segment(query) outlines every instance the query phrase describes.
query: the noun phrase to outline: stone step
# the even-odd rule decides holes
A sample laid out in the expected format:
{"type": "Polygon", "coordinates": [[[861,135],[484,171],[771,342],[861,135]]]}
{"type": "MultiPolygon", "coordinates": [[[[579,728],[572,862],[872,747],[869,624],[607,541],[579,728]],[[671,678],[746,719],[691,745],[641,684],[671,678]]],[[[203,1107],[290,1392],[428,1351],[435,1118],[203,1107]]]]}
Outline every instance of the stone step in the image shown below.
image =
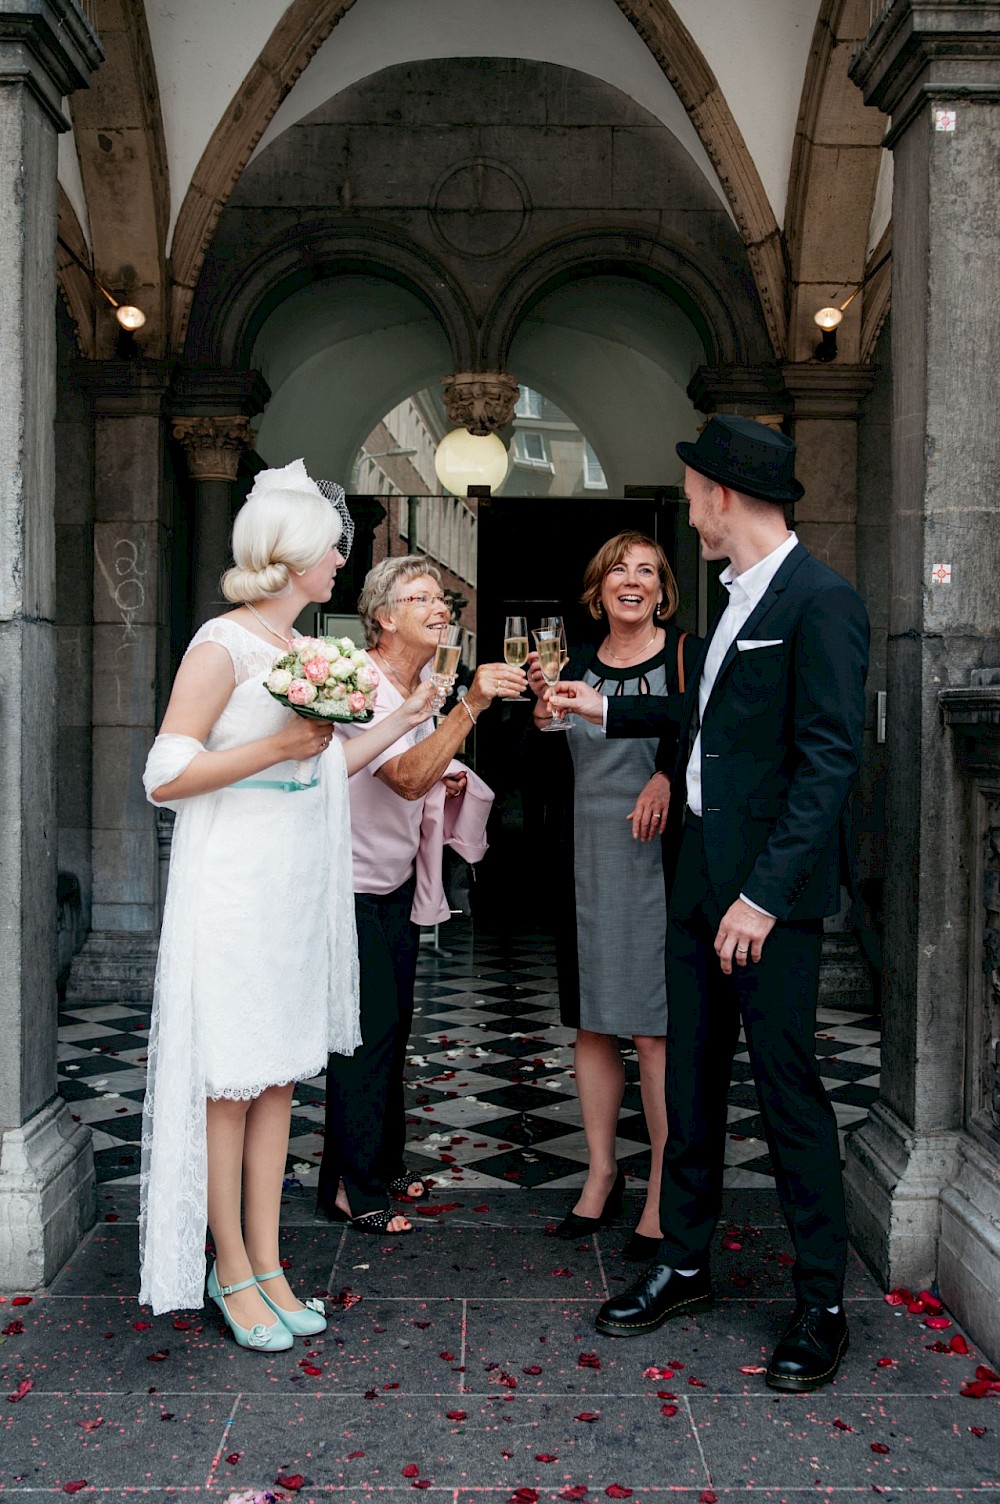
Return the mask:
{"type": "Polygon", "coordinates": [[[157,936],[127,932],[102,932],[91,934],[72,962],[66,990],[66,1002],[108,1001],[147,1004],[152,1000],[157,948],[157,936]]]}

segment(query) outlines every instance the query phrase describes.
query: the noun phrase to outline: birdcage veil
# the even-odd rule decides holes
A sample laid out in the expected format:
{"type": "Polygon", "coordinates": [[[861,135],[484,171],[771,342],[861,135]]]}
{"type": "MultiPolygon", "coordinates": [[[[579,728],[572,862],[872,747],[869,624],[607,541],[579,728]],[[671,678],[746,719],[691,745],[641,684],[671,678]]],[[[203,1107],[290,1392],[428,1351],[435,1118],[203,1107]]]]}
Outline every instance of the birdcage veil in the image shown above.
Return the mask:
{"type": "Polygon", "coordinates": [[[336,545],[338,551],[346,561],[350,553],[354,537],[355,525],[346,503],[344,488],[338,483],[319,478],[316,483],[321,493],[332,505],[341,519],[342,527],[341,535],[336,545]]]}

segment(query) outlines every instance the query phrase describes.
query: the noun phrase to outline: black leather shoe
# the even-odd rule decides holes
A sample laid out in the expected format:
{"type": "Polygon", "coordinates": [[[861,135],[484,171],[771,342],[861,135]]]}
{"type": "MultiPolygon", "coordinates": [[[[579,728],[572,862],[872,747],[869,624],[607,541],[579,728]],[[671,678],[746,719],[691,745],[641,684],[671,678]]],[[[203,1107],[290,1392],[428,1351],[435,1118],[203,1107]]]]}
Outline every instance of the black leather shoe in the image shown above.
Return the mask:
{"type": "Polygon", "coordinates": [[[848,1328],[843,1307],[834,1315],[822,1307],[807,1305],[800,1301],[797,1305],[791,1321],[777,1344],[766,1371],[766,1384],[773,1389],[796,1393],[808,1392],[829,1383],[835,1376],[849,1342],[848,1328]]]}
{"type": "Polygon", "coordinates": [[[651,1266],[643,1277],[624,1292],[603,1303],[595,1322],[596,1330],[606,1335],[624,1337],[644,1334],[656,1329],[669,1319],[710,1309],[715,1304],[709,1272],[706,1268],[691,1276],[681,1276],[670,1266],[658,1263],[651,1266]]]}
{"type": "Polygon", "coordinates": [[[602,1228],[611,1226],[621,1214],[625,1187],[624,1173],[619,1170],[599,1217],[586,1217],[573,1212],[568,1213],[553,1231],[552,1236],[565,1240],[573,1240],[590,1234],[602,1228]]]}

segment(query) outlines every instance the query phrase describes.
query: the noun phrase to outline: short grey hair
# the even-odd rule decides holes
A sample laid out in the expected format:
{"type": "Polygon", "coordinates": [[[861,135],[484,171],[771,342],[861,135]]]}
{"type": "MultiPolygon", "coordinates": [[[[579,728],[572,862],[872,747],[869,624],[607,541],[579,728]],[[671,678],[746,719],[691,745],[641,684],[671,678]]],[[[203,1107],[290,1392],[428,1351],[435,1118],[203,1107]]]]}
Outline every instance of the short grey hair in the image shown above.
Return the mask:
{"type": "Polygon", "coordinates": [[[441,584],[441,576],[437,567],[426,556],[404,555],[385,559],[371,569],[366,576],[358,601],[358,612],[364,629],[366,646],[370,648],[377,645],[382,628],[377,616],[390,610],[401,586],[414,579],[425,576],[441,584]]]}

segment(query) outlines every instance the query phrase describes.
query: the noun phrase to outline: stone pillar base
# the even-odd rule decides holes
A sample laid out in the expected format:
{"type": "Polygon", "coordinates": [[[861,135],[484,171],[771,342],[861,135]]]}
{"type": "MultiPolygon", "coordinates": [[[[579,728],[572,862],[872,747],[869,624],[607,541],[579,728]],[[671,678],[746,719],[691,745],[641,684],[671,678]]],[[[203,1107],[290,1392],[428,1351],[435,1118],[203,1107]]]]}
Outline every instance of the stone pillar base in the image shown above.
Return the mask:
{"type": "Polygon", "coordinates": [[[914,1133],[882,1101],[876,1101],[866,1122],[847,1141],[844,1177],[849,1232],[855,1248],[886,1289],[901,1285],[914,1289],[927,1288],[938,1274],[937,1242],[941,1223],[941,1193],[955,1176],[961,1134],[951,1131],[923,1137],[914,1133]]]}
{"type": "Polygon", "coordinates": [[[73,1122],[67,1104],[57,1096],[19,1128],[4,1129],[0,1135],[0,1288],[7,1290],[36,1289],[51,1281],[96,1219],[95,1176],[90,1129],[73,1122]]]}
{"type": "Polygon", "coordinates": [[[994,1364],[1000,1362],[1000,1165],[995,1154],[990,1156],[970,1137],[962,1135],[959,1146],[957,1174],[941,1195],[941,1234],[938,1258],[939,1284],[949,1309],[972,1334],[994,1364]]]}

